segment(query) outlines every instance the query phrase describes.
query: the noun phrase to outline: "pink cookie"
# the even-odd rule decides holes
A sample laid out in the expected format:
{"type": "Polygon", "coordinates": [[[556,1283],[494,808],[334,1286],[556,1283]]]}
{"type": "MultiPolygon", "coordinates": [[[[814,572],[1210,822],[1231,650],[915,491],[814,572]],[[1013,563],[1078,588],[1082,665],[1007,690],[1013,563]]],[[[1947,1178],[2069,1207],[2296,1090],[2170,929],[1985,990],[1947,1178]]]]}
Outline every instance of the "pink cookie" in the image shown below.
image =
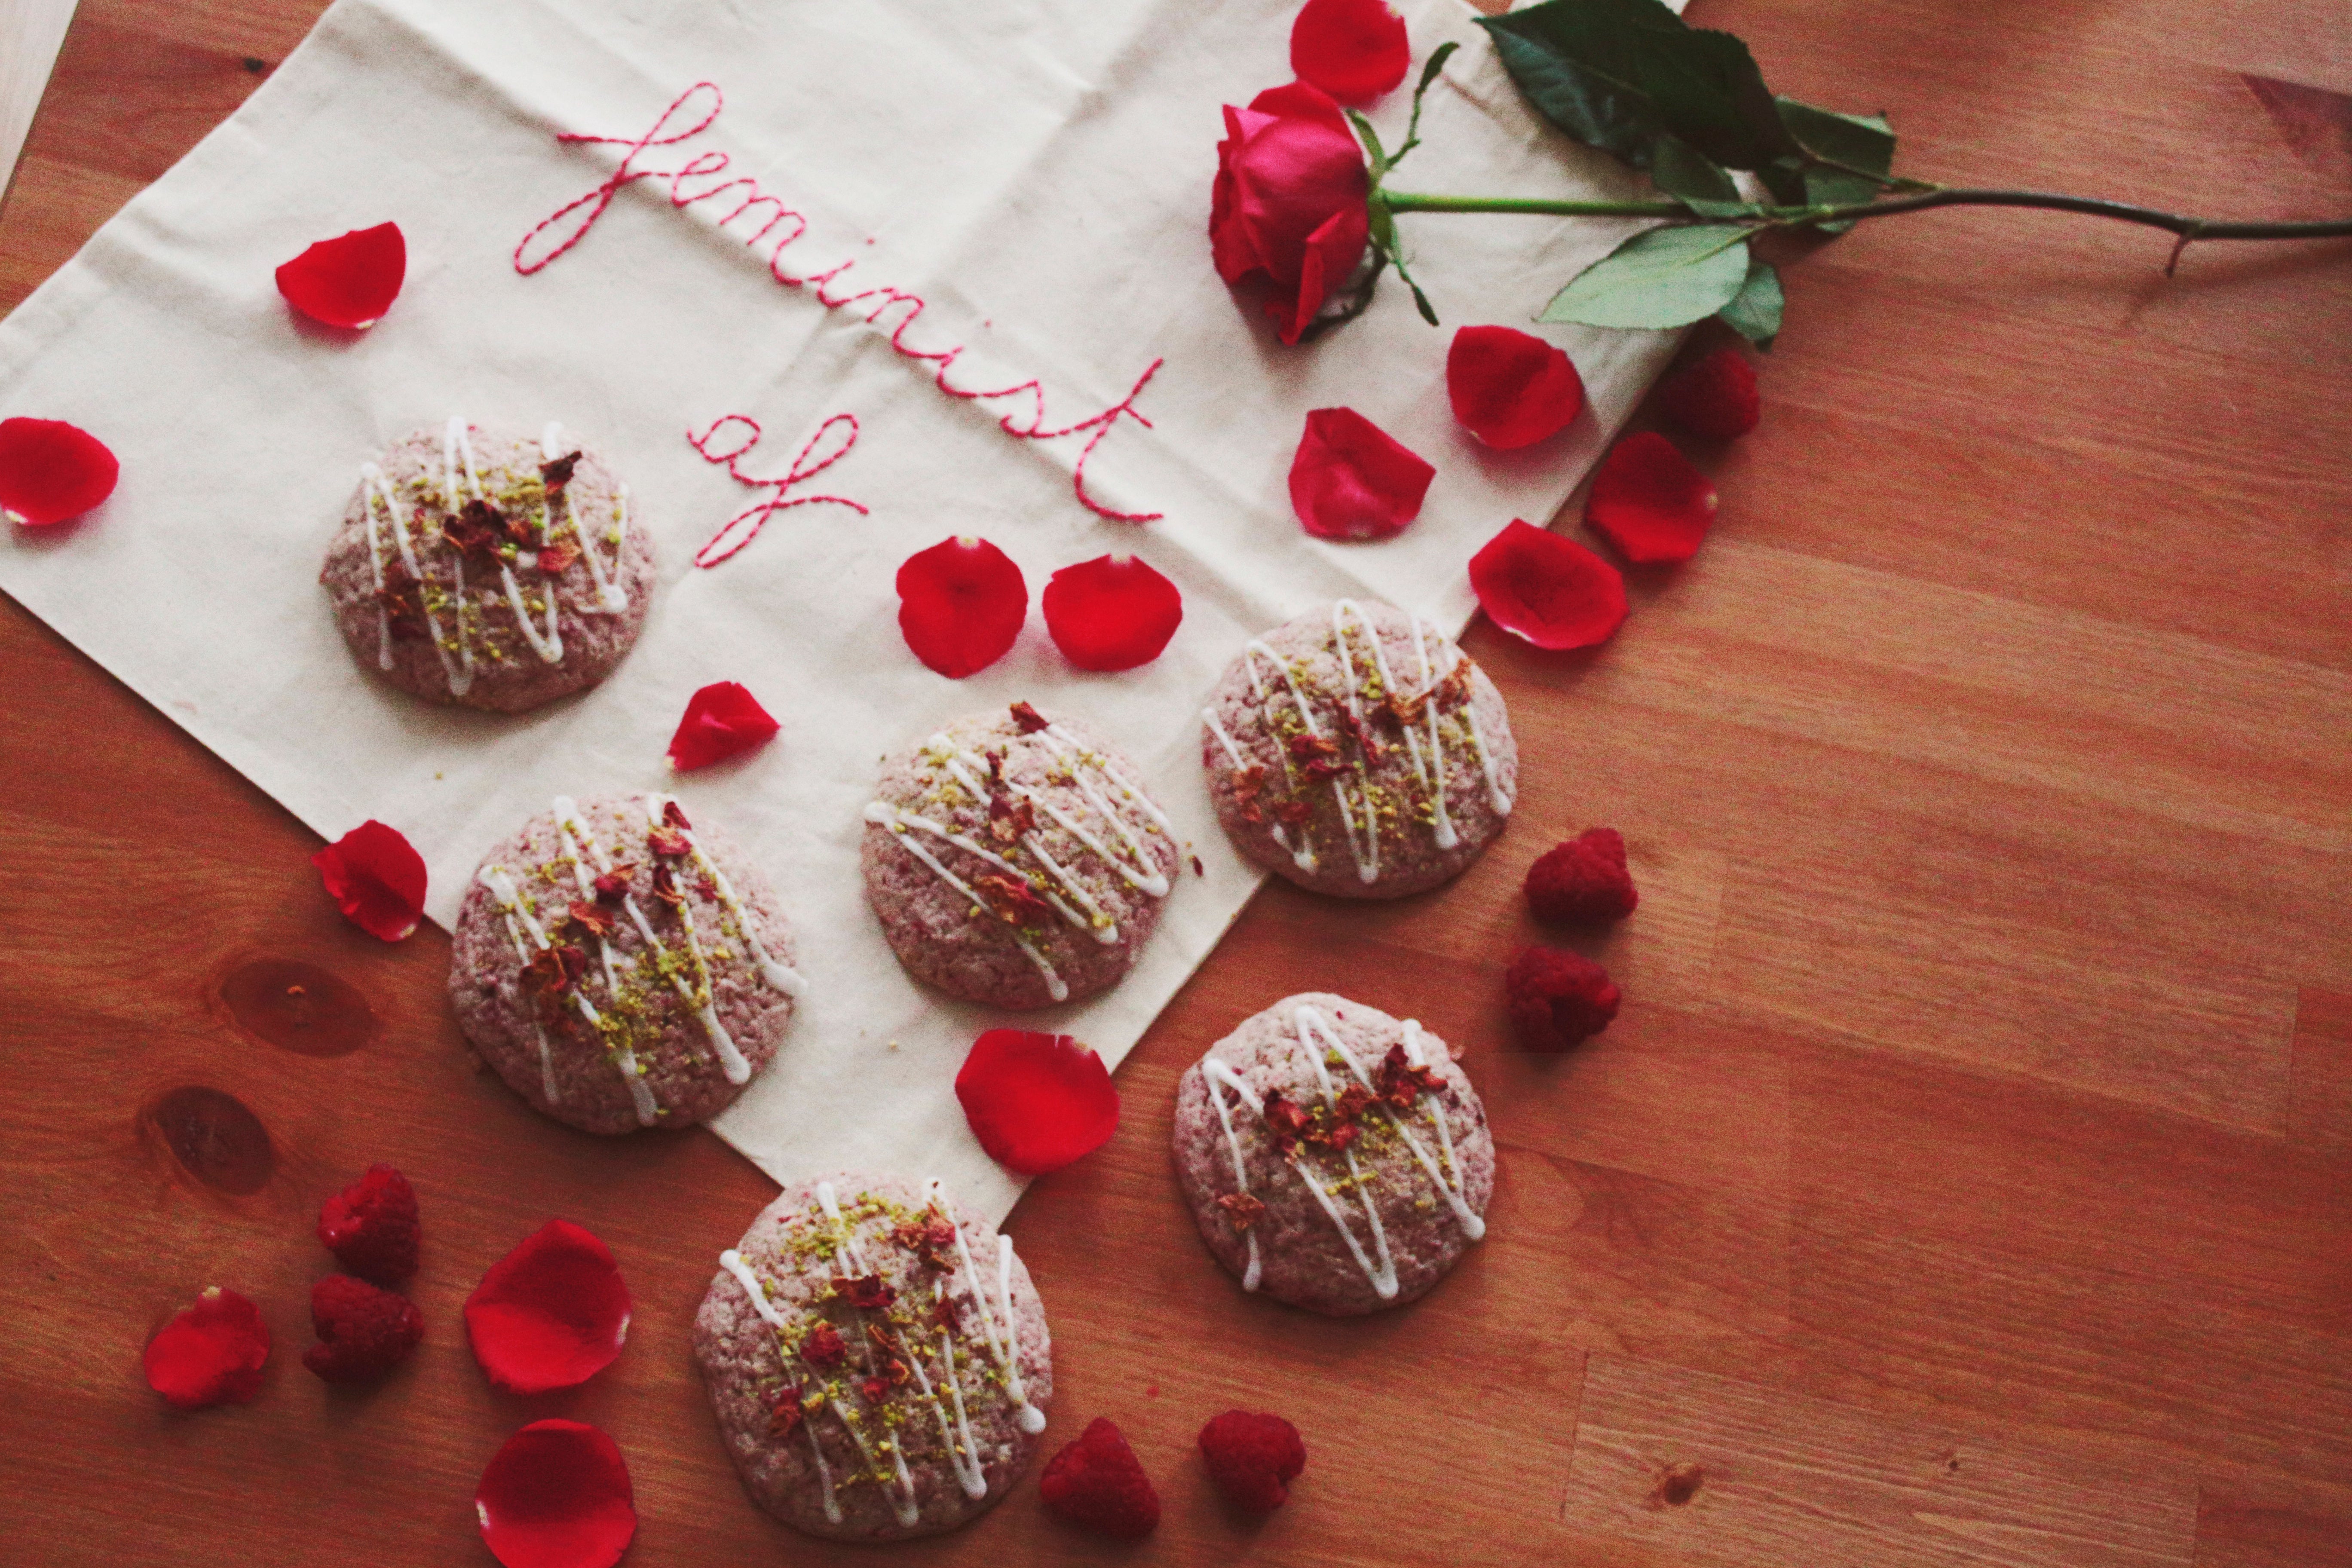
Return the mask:
{"type": "Polygon", "coordinates": [[[894,1540],[946,1531],[996,1505],[1020,1479],[1040,1442],[1053,1393],[1050,1344],[1042,1301],[1010,1242],[939,1190],[889,1178],[841,1175],[789,1189],[757,1217],[714,1278],[695,1321],[694,1351],[729,1455],[755,1503],[808,1533],[841,1540],[894,1540]]]}
{"type": "Polygon", "coordinates": [[[887,763],[866,818],[862,860],[868,896],[894,951],[910,973],[956,996],[1000,1008],[1034,1008],[1098,994],[1125,976],[1156,926],[1180,863],[1168,818],[1142,789],[1136,768],[1062,719],[1050,723],[1024,703],[1018,710],[962,719],[887,763]]]}
{"type": "Polygon", "coordinates": [[[805,984],[791,967],[794,944],[773,891],[721,830],[687,816],[673,798],[657,795],[615,795],[576,802],[564,796],[487,856],[465,896],[453,938],[448,994],[467,1038],[513,1089],[551,1118],[606,1135],[702,1122],[725,1109],[772,1058],[805,984]]]}
{"type": "Polygon", "coordinates": [[[1325,1315],[1360,1315],[1412,1301],[1433,1289],[1470,1245],[1482,1237],[1495,1173],[1494,1147],[1479,1098],[1441,1039],[1414,1025],[1328,993],[1289,997],[1246,1020],[1185,1073],[1179,1086],[1172,1145],[1181,1189],[1212,1254],[1248,1289],[1325,1315]]]}
{"type": "Polygon", "coordinates": [[[453,421],[404,437],[364,470],[362,483],[330,548],[320,581],[328,589],[339,628],[358,661],[400,689],[435,702],[517,713],[593,685],[605,677],[637,640],[656,577],[652,547],[622,485],[597,457],[578,447],[553,424],[539,440],[453,421]]]}
{"type": "Polygon", "coordinates": [[[1202,757],[1216,813],[1234,844],[1246,857],[1307,889],[1345,898],[1395,898],[1441,885],[1465,869],[1505,827],[1516,795],[1517,754],[1502,696],[1486,676],[1435,627],[1391,605],[1342,601],[1309,612],[1251,642],[1217,683],[1203,711],[1202,757]]]}

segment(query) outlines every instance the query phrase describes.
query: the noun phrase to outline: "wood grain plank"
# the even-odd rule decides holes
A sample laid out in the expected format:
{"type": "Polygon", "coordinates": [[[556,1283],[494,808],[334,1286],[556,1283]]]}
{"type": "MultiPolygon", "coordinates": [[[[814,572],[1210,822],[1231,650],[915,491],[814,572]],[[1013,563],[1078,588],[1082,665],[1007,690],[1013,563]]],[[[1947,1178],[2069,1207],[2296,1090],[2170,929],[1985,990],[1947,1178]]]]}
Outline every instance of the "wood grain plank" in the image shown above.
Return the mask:
{"type": "Polygon", "coordinates": [[[2196,1487],[2187,1475],[2005,1442],[1991,1435],[1907,1422],[1787,1392],[1621,1356],[1593,1355],[1588,1363],[1582,1407],[1563,1512],[1570,1525],[1630,1538],[1704,1563],[1803,1563],[1816,1568],[2147,1568],[2191,1563],[2197,1523],[2196,1487]]]}
{"type": "Polygon", "coordinates": [[[2340,1152],[2352,1152],[2352,993],[2305,986],[2298,994],[2293,1039],[2289,1131],[2297,1142],[2340,1152]]]}

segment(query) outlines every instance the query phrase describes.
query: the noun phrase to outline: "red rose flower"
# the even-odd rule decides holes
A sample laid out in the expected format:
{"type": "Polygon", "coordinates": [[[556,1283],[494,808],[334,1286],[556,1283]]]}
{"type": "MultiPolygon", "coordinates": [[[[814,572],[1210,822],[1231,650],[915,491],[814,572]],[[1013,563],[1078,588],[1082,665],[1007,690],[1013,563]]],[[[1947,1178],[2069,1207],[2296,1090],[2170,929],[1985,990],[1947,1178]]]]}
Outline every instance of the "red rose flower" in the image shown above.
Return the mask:
{"type": "Polygon", "coordinates": [[[1345,283],[1363,256],[1369,231],[1369,177],[1362,153],[1338,105],[1328,94],[1301,81],[1257,94],[1246,110],[1224,107],[1227,138],[1219,143],[1210,232],[1217,271],[1229,285],[1260,278],[1277,295],[1265,305],[1285,343],[1296,343],[1333,290],[1345,283]]]}

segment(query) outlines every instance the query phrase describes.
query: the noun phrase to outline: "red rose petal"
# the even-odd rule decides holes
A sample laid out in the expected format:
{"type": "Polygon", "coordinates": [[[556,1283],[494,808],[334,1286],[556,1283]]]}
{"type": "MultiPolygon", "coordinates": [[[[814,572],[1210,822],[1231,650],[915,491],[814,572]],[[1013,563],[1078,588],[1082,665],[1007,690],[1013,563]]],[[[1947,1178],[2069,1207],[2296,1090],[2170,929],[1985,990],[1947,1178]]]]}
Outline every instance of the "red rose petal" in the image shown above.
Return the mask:
{"type": "Polygon", "coordinates": [[[364,329],[380,321],[399,293],[404,279],[406,254],[404,236],[396,224],[387,223],[314,244],[298,257],[276,268],[278,290],[298,311],[325,324],[344,329],[364,329]]]}
{"type": "Polygon", "coordinates": [[[482,1472],[475,1500],[484,1542],[504,1568],[612,1568],[632,1540],[637,1522],[627,1465],[615,1441],[595,1426],[563,1419],[545,1419],[523,1426],[510,1437],[482,1472]]]}
{"type": "Polygon", "coordinates": [[[0,511],[17,523],[37,527],[52,525],[77,517],[99,505],[114,490],[120,466],[112,452],[95,437],[66,422],[24,417],[0,419],[0,511]]]}
{"type": "Polygon", "coordinates": [[[1049,634],[1066,658],[1082,669],[1113,672],[1135,668],[1159,657],[1182,620],[1181,595],[1170,579],[1136,556],[1108,555],[1055,572],[1040,598],[1049,634]]]}
{"type": "Polygon", "coordinates": [[[990,1156],[1017,1173],[1034,1175],[1056,1170],[1103,1145],[1117,1128],[1119,1100],[1100,1057],[1068,1036],[997,1028],[980,1035],[958,1075],[955,1090],[973,1132],[990,1156]]]}
{"type": "Polygon", "coordinates": [[[1435,472],[1434,468],[1349,407],[1310,410],[1289,476],[1289,490],[1296,514],[1307,532],[1325,539],[1364,541],[1391,537],[1416,518],[1435,472]]]}
{"type": "Polygon", "coordinates": [[[1468,574],[1482,608],[1500,627],[1538,647],[1555,650],[1588,647],[1606,640],[1624,620],[1628,607],[1622,579],[1617,569],[1590,551],[1565,538],[1516,519],[1471,558],[1468,574]]]}
{"type": "Polygon", "coordinates": [[[1457,331],[1449,349],[1446,368],[1448,395],[1455,419],[1488,447],[1514,450],[1544,439],[1570,424],[1584,405],[1584,390],[1578,373],[1565,353],[1540,338],[1504,326],[1465,326],[1457,331]]]}
{"type": "Polygon", "coordinates": [[[149,1385],[173,1405],[184,1409],[201,1408],[224,1402],[250,1403],[258,1393],[272,1339],[254,1302],[236,1292],[215,1286],[204,1291],[193,1305],[175,1315],[146,1345],[142,1363],[149,1385]]]}
{"type": "Polygon", "coordinates": [[[1637,563],[1682,562],[1692,558],[1706,537],[1719,502],[1712,483],[1665,437],[1654,431],[1626,436],[1612,447],[1597,471],[1587,502],[1586,522],[1609,539],[1628,560],[1637,563]]]}
{"type": "Polygon", "coordinates": [[[465,1305],[464,1315],[475,1357],[494,1383],[519,1393],[536,1393],[580,1384],[618,1356],[630,1324],[631,1300],[612,1253],[600,1239],[578,1226],[554,1218],[489,1268],[465,1305]]]}
{"type": "Polygon", "coordinates": [[[379,821],[369,820],[312,856],[325,888],[347,918],[371,934],[389,942],[407,937],[420,921],[427,883],[425,863],[402,834],[379,821]]]}
{"type": "Polygon", "coordinates": [[[677,771],[690,771],[755,750],[770,742],[780,730],[777,722],[740,682],[718,682],[704,687],[693,694],[667,752],[670,765],[677,771]]]}
{"type": "Polygon", "coordinates": [[[1010,649],[1026,618],[1026,584],[1017,565],[992,542],[970,536],[950,539],[908,558],[897,573],[896,586],[901,600],[898,622],[908,646],[927,667],[951,679],[961,679],[989,666],[1010,649]]]}
{"type": "Polygon", "coordinates": [[[1307,0],[1294,24],[1290,42],[1290,59],[1295,75],[1344,103],[1362,105],[1400,85],[1410,66],[1410,47],[1404,20],[1381,0],[1307,0]]]}

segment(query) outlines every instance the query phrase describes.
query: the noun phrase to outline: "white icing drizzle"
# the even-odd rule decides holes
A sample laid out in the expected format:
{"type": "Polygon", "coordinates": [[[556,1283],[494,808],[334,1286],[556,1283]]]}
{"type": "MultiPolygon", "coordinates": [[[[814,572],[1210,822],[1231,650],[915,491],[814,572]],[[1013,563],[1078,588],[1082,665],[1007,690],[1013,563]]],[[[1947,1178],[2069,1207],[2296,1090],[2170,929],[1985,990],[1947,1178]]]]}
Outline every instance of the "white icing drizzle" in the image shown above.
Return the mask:
{"type": "MultiPolygon", "coordinates": [[[[1017,1321],[1013,1311],[1011,1290],[1011,1267],[1014,1254],[1011,1237],[998,1234],[998,1279],[1006,1332],[1000,1344],[975,1266],[961,1225],[955,1226],[956,1243],[962,1268],[961,1279],[980,1321],[985,1341],[1005,1375],[1007,1392],[1016,1406],[1015,1420],[1021,1430],[1031,1435],[1043,1431],[1045,1422],[1045,1415],[1029,1402],[1018,1363],[1017,1321]]],[[[940,1183],[935,1178],[927,1184],[933,1205],[945,1209],[940,1196],[940,1183]]]]}
{"type": "MultiPolygon", "coordinates": [[[[1451,849],[1461,842],[1447,805],[1444,751],[1436,692],[1445,679],[1467,664],[1467,657],[1456,649],[1454,662],[1442,677],[1432,668],[1426,623],[1415,613],[1411,617],[1424,708],[1423,724],[1402,726],[1402,738],[1414,776],[1432,804],[1431,833],[1437,848],[1451,849]]],[[[1348,618],[1352,615],[1367,643],[1384,693],[1401,694],[1376,623],[1360,603],[1340,598],[1332,608],[1332,637],[1342,676],[1346,710],[1358,732],[1364,731],[1365,720],[1352,648],[1348,640],[1348,618]]],[[[1359,799],[1351,804],[1342,777],[1329,781],[1360,880],[1373,883],[1380,875],[1380,823],[1370,794],[1370,760],[1360,742],[1355,764],[1359,799]]],[[[1260,639],[1252,638],[1244,647],[1244,661],[1262,711],[1271,712],[1266,687],[1257,662],[1261,657],[1282,675],[1307,735],[1320,739],[1323,733],[1289,664],[1260,639]]],[[[1508,815],[1515,802],[1501,785],[1498,767],[1486,742],[1474,700],[1465,698],[1462,709],[1473,748],[1484,775],[1490,805],[1499,815],[1508,815]]],[[[1294,847],[1281,825],[1271,826],[1271,836],[1304,870],[1314,871],[1317,863],[1302,823],[1298,847],[1294,847]]],[[[1202,715],[1237,773],[1250,764],[1211,708],[1202,715]]],[[[1286,779],[1291,776],[1290,759],[1276,739],[1277,753],[1286,779]]]]}
{"type": "MultiPolygon", "coordinates": [[[[1351,1147],[1341,1152],[1349,1180],[1358,1193],[1377,1255],[1377,1264],[1367,1255],[1328,1191],[1307,1166],[1303,1153],[1296,1166],[1320,1205],[1339,1228],[1349,1250],[1381,1299],[1393,1299],[1399,1288],[1397,1273],[1377,1207],[1368,1189],[1351,1147]]],[[[1320,1025],[1336,1046],[1338,1042],[1316,1010],[1303,1005],[1294,1013],[1295,1034],[1301,1051],[1313,1069],[1327,1105],[1336,1102],[1336,1091],[1327,1068],[1310,1038],[1310,1029],[1320,1025]]]]}
{"type": "MultiPolygon", "coordinates": [[[[519,962],[527,967],[532,952],[517,920],[530,927],[531,938],[541,946],[546,946],[545,935],[529,911],[521,907],[516,889],[502,869],[486,867],[478,878],[500,904],[502,916],[519,962]]],[[[551,1104],[561,1103],[561,1097],[552,1068],[551,1052],[542,1026],[534,1008],[530,1020],[541,1069],[543,1097],[551,1104]]]]}
{"type": "MultiPolygon", "coordinates": [[[[1039,732],[1047,749],[1067,766],[1074,784],[1089,806],[1111,826],[1135,858],[1133,866],[1111,850],[1106,843],[1034,789],[1005,779],[1003,784],[1007,793],[1031,803],[1118,871],[1129,884],[1152,897],[1166,897],[1171,886],[1127,821],[1087,779],[1089,768],[1109,780],[1112,776],[1102,763],[1087,760],[1076,746],[1055,739],[1053,728],[1039,732]]],[[[988,764],[981,755],[958,748],[946,733],[937,733],[929,740],[926,749],[984,772],[988,764]]],[[[1146,801],[1144,809],[1163,824],[1166,819],[1146,801]]],[[[1139,801],[1141,793],[1120,783],[1139,801]]]]}
{"type": "MultiPolygon", "coordinates": [[[[1084,905],[1088,913],[1080,914],[1057,892],[1049,889],[1045,895],[1070,924],[1108,946],[1118,941],[1118,928],[1077,879],[1056,862],[1044,847],[1038,834],[1033,830],[1021,840],[1049,869],[1059,888],[1084,905]]],[[[1026,872],[970,837],[912,813],[900,813],[900,820],[935,834],[945,841],[982,858],[1025,882],[1026,872]]],[[[957,755],[946,758],[947,770],[961,786],[982,800],[990,794],[957,755]]]]}
{"type": "MultiPolygon", "coordinates": [[[[612,569],[608,574],[585,528],[581,527],[569,485],[563,492],[566,521],[572,526],[585,563],[597,589],[597,608],[609,613],[626,609],[629,596],[620,580],[628,524],[626,486],[616,484],[615,496],[616,534],[612,569]]],[[[564,455],[561,423],[550,421],[542,435],[542,459],[551,464],[564,455]]],[[[540,525],[542,542],[552,531],[551,508],[543,498],[540,525]]],[[[553,616],[551,592],[551,624],[553,616]]],[[[584,614],[590,606],[581,606],[584,614]]]]}
{"type": "MultiPolygon", "coordinates": [[[[477,878],[492,893],[505,913],[520,916],[535,945],[543,951],[552,945],[544,930],[522,905],[519,889],[501,867],[484,866],[477,878]]],[[[624,1040],[614,1047],[615,1063],[628,1090],[640,1125],[652,1125],[658,1116],[658,1106],[637,1068],[635,1055],[624,1040]]],[[[588,1026],[601,1033],[601,1016],[575,983],[567,994],[588,1026]]],[[[540,1036],[544,1088],[552,1086],[551,1068],[543,1032],[540,1036]]]]}
{"type": "MultiPolygon", "coordinates": [[[[701,847],[689,828],[680,828],[698,868],[709,879],[719,901],[735,921],[754,965],[765,982],[773,988],[795,999],[807,995],[811,986],[803,975],[768,952],[756,932],[747,909],[726,875],[701,847]]],[[[664,809],[675,797],[654,794],[646,797],[649,820],[658,826],[664,809]]]]}
{"type": "MultiPolygon", "coordinates": [[[[839,1207],[835,1190],[829,1181],[817,1184],[816,1194],[821,1209],[834,1231],[836,1242],[856,1275],[871,1272],[854,1232],[846,1224],[839,1207]]],[[[904,1445],[893,1438],[889,1446],[903,1496],[892,1503],[901,1527],[911,1527],[919,1520],[919,1506],[915,1486],[904,1456],[904,1445]]],[[[870,1468],[874,1453],[847,1410],[836,1397],[829,1403],[856,1444],[870,1468]]],[[[852,1306],[851,1311],[859,1330],[856,1337],[869,1375],[878,1371],[862,1309],[852,1306]]]]}
{"type": "MultiPolygon", "coordinates": [[[[1202,1061],[1204,1077],[1226,1141],[1239,1194],[1247,1196],[1250,1190],[1242,1147],[1233,1121],[1225,1089],[1230,1087],[1255,1113],[1263,1116],[1263,1100],[1227,1064],[1211,1056],[1202,1061]]],[[[1262,1257],[1255,1226],[1243,1232],[1247,1244],[1248,1261],[1242,1283],[1244,1291],[1255,1292],[1262,1279],[1262,1257]]]]}
{"type": "Polygon", "coordinates": [[[764,1287],[737,1250],[731,1248],[722,1252],[719,1258],[721,1267],[735,1278],[745,1292],[756,1313],[772,1328],[781,1331],[786,1327],[786,1321],[767,1300],[764,1287]]]}
{"type": "MultiPolygon", "coordinates": [[[[1485,1233],[1484,1218],[1468,1210],[1461,1195],[1464,1184],[1457,1164],[1449,1122],[1434,1095],[1430,1095],[1427,1112],[1438,1133],[1446,1175],[1441,1180],[1424,1155],[1422,1163],[1435,1182],[1448,1193],[1449,1201],[1472,1241],[1481,1240],[1485,1233]]],[[[1423,1043],[1423,1033],[1416,1020],[1405,1019],[1403,1044],[1409,1066],[1419,1068],[1429,1065],[1423,1043]]],[[[1397,1122],[1393,1112],[1390,1112],[1391,1122],[1397,1122]]],[[[1422,1152],[1415,1143],[1416,1154],[1422,1152]]]]}
{"type": "MultiPolygon", "coordinates": [[[[976,891],[929,850],[905,831],[910,822],[940,832],[939,826],[907,815],[884,801],[870,802],[864,814],[866,821],[886,827],[895,835],[898,843],[970,901],[984,910],[988,908],[976,891]]],[[[1068,987],[1048,959],[1022,933],[1008,927],[1008,933],[1045,977],[1050,998],[1055,1002],[1067,1000],[1068,987]]]]}
{"type": "MultiPolygon", "coordinates": [[[[371,502],[379,497],[384,504],[399,553],[409,575],[419,584],[419,605],[426,625],[428,637],[443,667],[452,695],[463,695],[469,690],[476,668],[465,619],[464,569],[462,556],[453,558],[454,602],[457,606],[457,658],[454,659],[441,635],[439,622],[422,595],[428,579],[396,501],[381,469],[372,462],[362,467],[362,481],[369,487],[371,502]]],[[[376,586],[382,587],[381,565],[377,561],[379,547],[373,530],[373,505],[367,509],[371,532],[371,560],[374,567],[376,586]]],[[[389,612],[381,603],[383,649],[389,649],[389,612]]]]}

